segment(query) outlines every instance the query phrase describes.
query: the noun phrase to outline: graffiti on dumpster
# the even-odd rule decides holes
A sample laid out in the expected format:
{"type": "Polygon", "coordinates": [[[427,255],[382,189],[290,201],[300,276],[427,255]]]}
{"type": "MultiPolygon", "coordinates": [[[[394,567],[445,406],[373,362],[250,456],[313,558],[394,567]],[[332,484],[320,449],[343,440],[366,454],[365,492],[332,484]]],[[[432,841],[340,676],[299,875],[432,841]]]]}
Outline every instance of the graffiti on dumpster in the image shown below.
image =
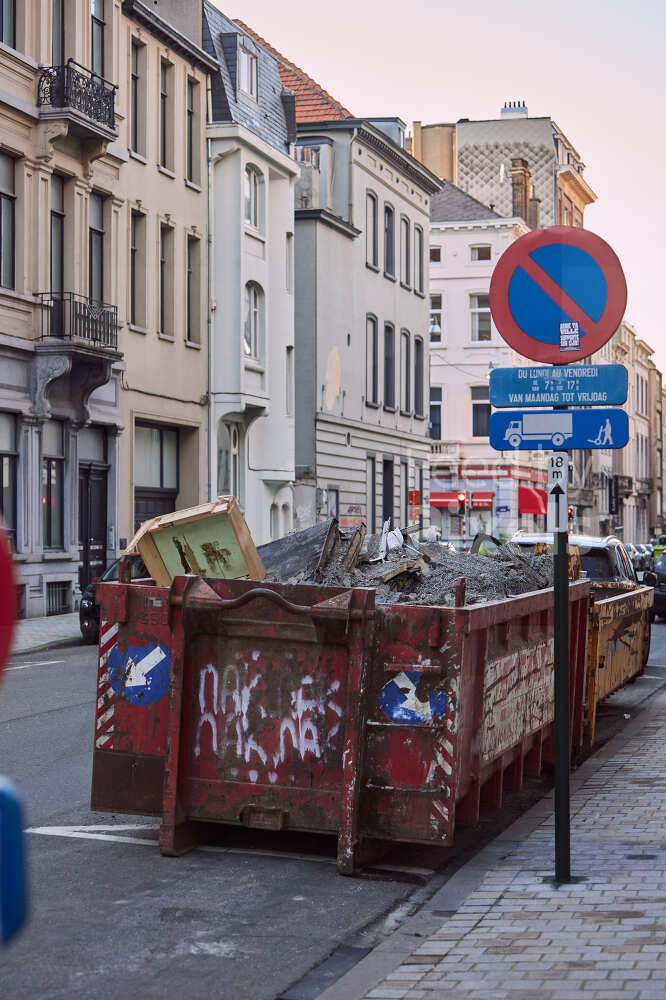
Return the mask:
{"type": "Polygon", "coordinates": [[[169,690],[171,658],[169,650],[162,644],[150,645],[136,646],[129,645],[125,652],[116,646],[111,650],[107,663],[107,672],[111,686],[116,694],[124,698],[131,704],[137,706],[145,706],[158,702],[169,690]]]}
{"type": "Polygon", "coordinates": [[[249,780],[275,783],[278,779],[277,769],[284,764],[288,766],[295,761],[317,761],[327,758],[329,750],[335,749],[342,711],[339,701],[340,681],[307,674],[300,679],[300,684],[279,693],[277,710],[267,711],[269,686],[255,662],[241,662],[220,668],[210,663],[200,670],[195,716],[193,751],[195,758],[203,759],[211,755],[221,759],[230,754],[251,767],[247,772],[249,780]]]}
{"type": "Polygon", "coordinates": [[[443,688],[435,687],[428,691],[428,701],[420,700],[417,693],[418,686],[421,679],[421,673],[416,671],[400,671],[379,690],[378,705],[386,717],[395,722],[415,723],[427,724],[444,716],[447,708],[447,693],[443,688]]]}
{"type": "Polygon", "coordinates": [[[484,685],[484,711],[481,738],[481,757],[483,761],[492,761],[504,751],[517,743],[522,737],[540,729],[553,720],[553,639],[546,642],[517,651],[487,663],[484,685]]]}

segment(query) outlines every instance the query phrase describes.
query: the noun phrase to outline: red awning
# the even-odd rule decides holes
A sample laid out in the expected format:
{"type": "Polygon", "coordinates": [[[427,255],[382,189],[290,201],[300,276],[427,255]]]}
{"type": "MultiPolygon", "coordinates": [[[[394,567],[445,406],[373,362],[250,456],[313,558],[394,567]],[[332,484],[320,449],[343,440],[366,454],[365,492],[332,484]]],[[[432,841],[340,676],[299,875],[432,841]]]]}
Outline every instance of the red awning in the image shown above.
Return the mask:
{"type": "Polygon", "coordinates": [[[430,492],[430,506],[437,507],[447,507],[451,504],[458,506],[458,492],[430,492]]]}
{"type": "Polygon", "coordinates": [[[524,514],[547,515],[547,494],[546,490],[534,487],[518,486],[518,505],[520,514],[524,514]]]}
{"type": "Polygon", "coordinates": [[[471,494],[471,505],[473,509],[492,509],[493,498],[494,494],[490,491],[478,491],[471,494]]]}

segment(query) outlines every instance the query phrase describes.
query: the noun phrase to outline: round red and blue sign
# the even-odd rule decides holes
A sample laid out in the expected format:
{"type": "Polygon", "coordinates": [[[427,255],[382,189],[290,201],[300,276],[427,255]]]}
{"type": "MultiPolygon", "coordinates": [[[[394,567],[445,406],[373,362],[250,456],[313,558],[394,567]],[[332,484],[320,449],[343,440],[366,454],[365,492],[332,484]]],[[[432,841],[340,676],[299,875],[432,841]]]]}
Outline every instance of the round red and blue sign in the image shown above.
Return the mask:
{"type": "Polygon", "coordinates": [[[593,354],[610,339],[622,320],[626,306],[627,288],[621,264],[611,247],[596,234],[575,227],[557,226],[542,230],[535,230],[519,238],[502,255],[493,272],[490,289],[490,307],[494,322],[502,338],[516,351],[527,358],[541,363],[560,364],[578,361],[593,354]]]}

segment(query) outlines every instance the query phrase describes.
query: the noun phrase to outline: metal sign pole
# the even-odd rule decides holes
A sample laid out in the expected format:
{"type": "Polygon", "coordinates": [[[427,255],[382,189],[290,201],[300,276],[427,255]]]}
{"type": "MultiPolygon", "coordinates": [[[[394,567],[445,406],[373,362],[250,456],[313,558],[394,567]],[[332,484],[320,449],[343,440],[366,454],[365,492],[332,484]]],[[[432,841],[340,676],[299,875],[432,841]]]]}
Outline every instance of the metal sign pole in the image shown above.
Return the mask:
{"type": "Polygon", "coordinates": [[[555,737],[555,779],[554,802],[555,830],[555,883],[565,883],[571,881],[570,846],[570,793],[569,778],[570,756],[569,713],[569,629],[568,530],[554,532],[554,715],[555,737]]]}

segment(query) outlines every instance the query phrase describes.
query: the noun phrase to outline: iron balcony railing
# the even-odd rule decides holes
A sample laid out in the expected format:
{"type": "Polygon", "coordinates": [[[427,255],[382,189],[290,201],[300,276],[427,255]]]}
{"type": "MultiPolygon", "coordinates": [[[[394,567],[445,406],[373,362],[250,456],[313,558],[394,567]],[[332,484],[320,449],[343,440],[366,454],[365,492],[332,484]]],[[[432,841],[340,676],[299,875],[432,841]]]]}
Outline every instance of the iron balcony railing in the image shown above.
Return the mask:
{"type": "Polygon", "coordinates": [[[41,74],[38,87],[38,106],[50,106],[55,109],[73,109],[79,111],[93,121],[115,132],[115,93],[117,86],[87,69],[73,59],[69,59],[66,65],[48,67],[41,74]]]}
{"type": "Polygon", "coordinates": [[[117,345],[117,306],[92,300],[86,296],[71,292],[62,293],[44,293],[40,295],[42,310],[41,339],[56,338],[69,340],[78,339],[96,346],[115,349],[117,345]]]}

